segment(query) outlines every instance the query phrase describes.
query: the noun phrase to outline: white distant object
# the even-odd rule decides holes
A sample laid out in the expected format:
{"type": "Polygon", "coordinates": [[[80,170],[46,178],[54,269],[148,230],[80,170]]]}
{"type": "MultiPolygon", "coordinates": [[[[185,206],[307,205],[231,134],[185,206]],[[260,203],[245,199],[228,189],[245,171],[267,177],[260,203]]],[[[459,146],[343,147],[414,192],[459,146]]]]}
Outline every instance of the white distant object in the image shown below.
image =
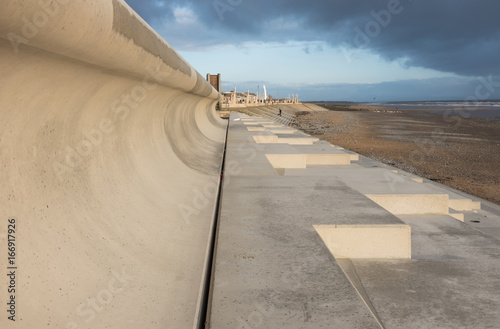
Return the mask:
{"type": "Polygon", "coordinates": [[[264,101],[267,101],[267,94],[266,87],[267,86],[263,85],[264,93],[264,101]]]}

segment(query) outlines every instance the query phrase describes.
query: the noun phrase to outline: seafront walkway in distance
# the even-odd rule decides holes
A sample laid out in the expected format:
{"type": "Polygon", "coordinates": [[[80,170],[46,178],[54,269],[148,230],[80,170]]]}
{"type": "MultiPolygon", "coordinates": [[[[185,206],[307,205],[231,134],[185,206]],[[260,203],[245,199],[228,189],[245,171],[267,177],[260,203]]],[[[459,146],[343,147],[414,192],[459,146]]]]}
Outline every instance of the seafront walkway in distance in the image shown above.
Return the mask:
{"type": "Polygon", "coordinates": [[[448,328],[495,327],[500,321],[499,306],[500,207],[485,201],[372,160],[290,128],[285,124],[294,117],[286,108],[280,118],[274,108],[245,109],[246,114],[232,112],[229,121],[222,192],[215,250],[211,298],[208,321],[210,328],[419,328],[430,327],[448,328]],[[472,221],[481,225],[471,227],[472,221]]]}

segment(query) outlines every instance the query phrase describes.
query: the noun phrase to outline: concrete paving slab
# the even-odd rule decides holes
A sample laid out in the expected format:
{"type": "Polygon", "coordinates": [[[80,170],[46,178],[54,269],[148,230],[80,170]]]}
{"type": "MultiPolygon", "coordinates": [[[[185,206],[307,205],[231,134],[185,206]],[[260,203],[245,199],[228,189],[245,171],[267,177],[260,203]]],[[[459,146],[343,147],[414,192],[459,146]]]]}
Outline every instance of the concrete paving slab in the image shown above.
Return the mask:
{"type": "Polygon", "coordinates": [[[500,283],[500,242],[464,224],[446,216],[399,216],[412,227],[412,261],[389,261],[353,260],[353,263],[366,291],[386,328],[495,328],[500,322],[500,299],[497,294],[500,283]]]}
{"type": "Polygon", "coordinates": [[[464,212],[464,222],[474,229],[479,231],[500,241],[500,215],[493,213],[489,211],[481,210],[476,211],[478,212],[464,212]]]}
{"type": "Polygon", "coordinates": [[[356,271],[385,328],[407,328],[411,329],[432,328],[444,328],[448,329],[461,328],[497,328],[500,321],[498,295],[498,258],[491,258],[492,264],[470,260],[415,260],[401,261],[353,260],[356,271]]]}
{"type": "Polygon", "coordinates": [[[271,310],[265,318],[265,324],[270,327],[305,328],[333,327],[354,328],[360,327],[377,328],[377,324],[340,269],[312,225],[317,224],[366,224],[370,223],[391,224],[402,224],[400,220],[368,200],[362,195],[353,191],[334,178],[326,179],[319,177],[313,180],[308,177],[276,177],[262,178],[233,176],[229,182],[225,182],[219,230],[213,288],[212,308],[210,322],[213,328],[238,326],[242,319],[248,325],[252,324],[248,318],[256,309],[256,305],[263,305],[262,309],[271,310]],[[300,186],[300,194],[296,194],[296,186],[300,186]],[[358,215],[361,210],[364,216],[358,215]]]}

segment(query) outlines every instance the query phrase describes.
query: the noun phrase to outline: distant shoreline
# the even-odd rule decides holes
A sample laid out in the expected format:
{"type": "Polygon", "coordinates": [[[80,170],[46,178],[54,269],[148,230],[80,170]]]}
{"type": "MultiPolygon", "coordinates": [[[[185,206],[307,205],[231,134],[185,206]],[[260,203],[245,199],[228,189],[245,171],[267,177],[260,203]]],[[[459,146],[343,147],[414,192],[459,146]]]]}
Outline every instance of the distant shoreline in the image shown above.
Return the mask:
{"type": "Polygon", "coordinates": [[[460,116],[464,118],[478,118],[492,120],[500,120],[500,101],[468,102],[433,102],[429,101],[427,102],[403,102],[371,103],[341,102],[311,102],[311,103],[322,106],[330,110],[340,110],[371,111],[396,112],[407,111],[424,112],[430,115],[434,114],[441,115],[449,115],[460,116]]]}

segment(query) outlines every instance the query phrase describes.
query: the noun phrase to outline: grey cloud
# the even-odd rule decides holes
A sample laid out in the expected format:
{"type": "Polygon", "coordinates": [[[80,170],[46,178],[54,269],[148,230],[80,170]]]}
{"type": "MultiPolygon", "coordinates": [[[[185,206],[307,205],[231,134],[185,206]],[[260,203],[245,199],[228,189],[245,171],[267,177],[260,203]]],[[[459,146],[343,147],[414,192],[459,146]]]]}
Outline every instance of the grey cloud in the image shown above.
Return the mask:
{"type": "Polygon", "coordinates": [[[388,60],[406,59],[406,65],[422,67],[469,76],[500,74],[498,55],[500,51],[500,2],[489,0],[399,0],[315,0],[311,1],[297,0],[191,0],[142,2],[137,0],[126,0],[146,21],[161,31],[164,27],[165,38],[175,47],[183,48],[188,38],[191,45],[200,43],[204,47],[237,42],[256,41],[285,42],[291,40],[309,42],[322,41],[334,46],[368,49],[388,60]],[[206,30],[176,38],[174,25],[161,26],[156,24],[163,18],[172,18],[172,9],[177,6],[191,8],[206,30]],[[207,42],[206,35],[211,36],[207,42]]]}

